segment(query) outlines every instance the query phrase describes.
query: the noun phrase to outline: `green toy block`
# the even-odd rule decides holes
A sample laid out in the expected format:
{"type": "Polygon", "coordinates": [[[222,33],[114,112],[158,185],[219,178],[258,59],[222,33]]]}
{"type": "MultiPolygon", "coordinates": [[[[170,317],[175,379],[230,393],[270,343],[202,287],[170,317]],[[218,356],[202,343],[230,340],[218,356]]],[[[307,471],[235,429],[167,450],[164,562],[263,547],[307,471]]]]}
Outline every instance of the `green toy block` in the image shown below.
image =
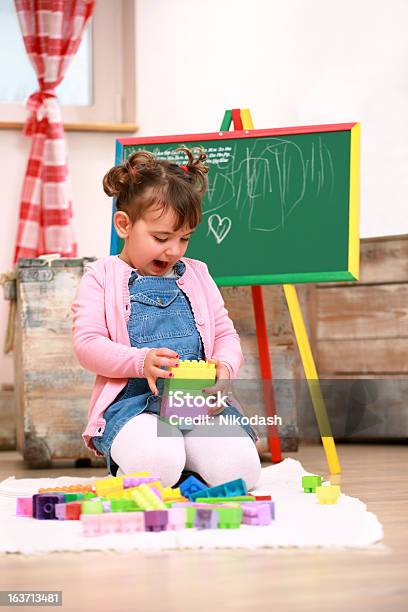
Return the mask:
{"type": "Polygon", "coordinates": [[[83,494],[83,499],[86,500],[88,500],[97,497],[97,495],[95,493],[91,492],[87,492],[83,494]]]}
{"type": "Polygon", "coordinates": [[[111,512],[129,512],[141,510],[137,503],[133,499],[119,498],[111,498],[110,501],[111,502],[110,507],[111,512]]]}
{"type": "Polygon", "coordinates": [[[185,507],[186,509],[186,520],[185,527],[188,528],[193,528],[194,526],[195,519],[196,509],[195,507],[185,507]]]}
{"type": "Polygon", "coordinates": [[[73,501],[77,501],[85,499],[85,498],[83,493],[64,493],[65,497],[65,503],[68,503],[73,501]]]}
{"type": "Polygon", "coordinates": [[[318,475],[310,475],[306,476],[302,476],[302,486],[305,493],[314,493],[316,489],[316,487],[321,486],[322,482],[322,477],[318,475]]]}
{"type": "Polygon", "coordinates": [[[83,500],[81,504],[81,514],[103,514],[103,506],[102,501],[98,500],[98,501],[83,500]]]}
{"type": "Polygon", "coordinates": [[[214,508],[218,514],[218,528],[239,528],[242,520],[243,511],[242,508],[214,508]]]}
{"type": "Polygon", "coordinates": [[[217,504],[225,502],[249,502],[256,501],[253,496],[236,496],[234,497],[219,497],[215,498],[211,497],[210,498],[204,497],[195,499],[194,502],[201,503],[210,503],[217,504]]]}

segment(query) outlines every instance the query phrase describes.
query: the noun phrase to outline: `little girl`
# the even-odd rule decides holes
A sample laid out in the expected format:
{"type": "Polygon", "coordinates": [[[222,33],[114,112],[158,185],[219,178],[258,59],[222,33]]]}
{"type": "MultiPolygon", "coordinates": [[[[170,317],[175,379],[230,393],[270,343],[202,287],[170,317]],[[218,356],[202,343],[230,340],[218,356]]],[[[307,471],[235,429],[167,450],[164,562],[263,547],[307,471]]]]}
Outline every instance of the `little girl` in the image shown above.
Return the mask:
{"type": "Polygon", "coordinates": [[[178,165],[158,159],[148,152],[136,152],[124,163],[109,169],[103,180],[105,194],[118,198],[113,227],[125,243],[119,255],[105,257],[87,265],[72,306],[74,316],[73,333],[74,350],[81,365],[97,374],[88,413],[88,424],[82,436],[87,446],[97,455],[105,455],[109,472],[114,476],[137,471],[148,471],[160,477],[164,487],[173,486],[180,480],[183,469],[194,471],[211,487],[237,478],[243,478],[249,490],[254,487],[260,475],[261,466],[255,443],[259,437],[250,426],[239,421],[242,413],[233,405],[210,410],[212,422],[186,429],[161,421],[159,429],[160,402],[165,379],[172,376],[168,368],[178,366],[180,360],[212,360],[216,368],[216,384],[208,392],[224,389],[226,381],[236,377],[243,360],[239,337],[225,308],[221,294],[204,263],[184,256],[190,237],[202,219],[201,202],[207,187],[205,153],[182,148],[188,158],[187,165],[178,165]],[[233,424],[221,425],[219,413],[238,416],[233,424]]]}

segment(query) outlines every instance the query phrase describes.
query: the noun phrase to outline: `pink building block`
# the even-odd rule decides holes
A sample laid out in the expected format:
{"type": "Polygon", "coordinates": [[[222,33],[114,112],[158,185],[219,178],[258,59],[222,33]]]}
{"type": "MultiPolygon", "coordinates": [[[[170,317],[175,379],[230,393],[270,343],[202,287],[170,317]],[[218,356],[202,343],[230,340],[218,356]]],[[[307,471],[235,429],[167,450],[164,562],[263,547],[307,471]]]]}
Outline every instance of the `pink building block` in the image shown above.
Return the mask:
{"type": "Polygon", "coordinates": [[[29,497],[25,498],[17,498],[16,505],[16,516],[34,517],[33,516],[33,502],[32,497],[29,497]]]}
{"type": "Polygon", "coordinates": [[[168,519],[167,530],[179,530],[185,528],[186,518],[186,512],[185,508],[181,507],[176,507],[172,506],[174,507],[168,509],[168,519]]]}
{"type": "Polygon", "coordinates": [[[271,510],[268,504],[256,504],[256,502],[251,502],[243,507],[243,516],[242,523],[244,524],[257,525],[261,526],[270,524],[272,520],[271,514],[271,510]]]}
{"type": "Polygon", "coordinates": [[[82,535],[87,536],[97,536],[101,535],[101,531],[100,522],[98,519],[100,515],[82,514],[80,518],[81,523],[82,527],[82,535]]]}
{"type": "Polygon", "coordinates": [[[55,515],[57,519],[62,520],[66,520],[66,503],[58,503],[56,504],[55,505],[55,515]]]}
{"type": "Polygon", "coordinates": [[[128,533],[144,531],[145,529],[144,512],[123,512],[121,513],[115,513],[120,517],[121,531],[123,533],[128,533]]]}

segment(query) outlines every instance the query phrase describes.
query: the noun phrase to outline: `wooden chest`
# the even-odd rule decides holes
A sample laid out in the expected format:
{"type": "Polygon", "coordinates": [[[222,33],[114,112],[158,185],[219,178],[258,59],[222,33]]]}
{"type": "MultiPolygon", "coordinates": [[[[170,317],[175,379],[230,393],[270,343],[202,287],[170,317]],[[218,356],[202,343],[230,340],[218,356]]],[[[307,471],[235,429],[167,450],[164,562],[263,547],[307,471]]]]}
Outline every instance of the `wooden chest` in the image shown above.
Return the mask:
{"type": "MultiPolygon", "coordinates": [[[[349,440],[392,440],[405,441],[408,437],[408,410],[407,406],[408,384],[408,235],[370,238],[361,240],[361,265],[359,281],[354,283],[331,283],[317,284],[310,307],[314,353],[335,438],[349,440]]],[[[309,420],[308,430],[318,433],[315,426],[309,420]]]]}
{"type": "Polygon", "coordinates": [[[41,259],[21,259],[17,269],[17,307],[14,351],[15,359],[15,382],[17,421],[17,447],[30,467],[46,467],[58,460],[76,461],[78,465],[89,463],[102,466],[105,460],[97,458],[86,448],[81,436],[87,421],[87,411],[94,380],[94,375],[84,370],[74,356],[71,339],[72,315],[70,308],[85,264],[90,259],[58,259],[48,262],[41,259]]]}

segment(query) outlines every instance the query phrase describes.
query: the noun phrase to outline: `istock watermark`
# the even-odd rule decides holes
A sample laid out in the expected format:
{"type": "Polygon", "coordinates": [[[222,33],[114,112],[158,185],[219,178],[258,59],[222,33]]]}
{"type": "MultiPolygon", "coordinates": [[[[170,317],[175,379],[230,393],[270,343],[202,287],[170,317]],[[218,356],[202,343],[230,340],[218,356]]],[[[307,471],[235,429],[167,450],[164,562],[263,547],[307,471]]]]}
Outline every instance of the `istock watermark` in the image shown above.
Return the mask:
{"type": "Polygon", "coordinates": [[[219,408],[228,406],[229,395],[223,395],[221,391],[217,391],[216,395],[210,396],[197,395],[197,394],[186,393],[181,390],[174,391],[170,391],[168,395],[168,408],[180,408],[184,407],[189,408],[219,408]]]}

